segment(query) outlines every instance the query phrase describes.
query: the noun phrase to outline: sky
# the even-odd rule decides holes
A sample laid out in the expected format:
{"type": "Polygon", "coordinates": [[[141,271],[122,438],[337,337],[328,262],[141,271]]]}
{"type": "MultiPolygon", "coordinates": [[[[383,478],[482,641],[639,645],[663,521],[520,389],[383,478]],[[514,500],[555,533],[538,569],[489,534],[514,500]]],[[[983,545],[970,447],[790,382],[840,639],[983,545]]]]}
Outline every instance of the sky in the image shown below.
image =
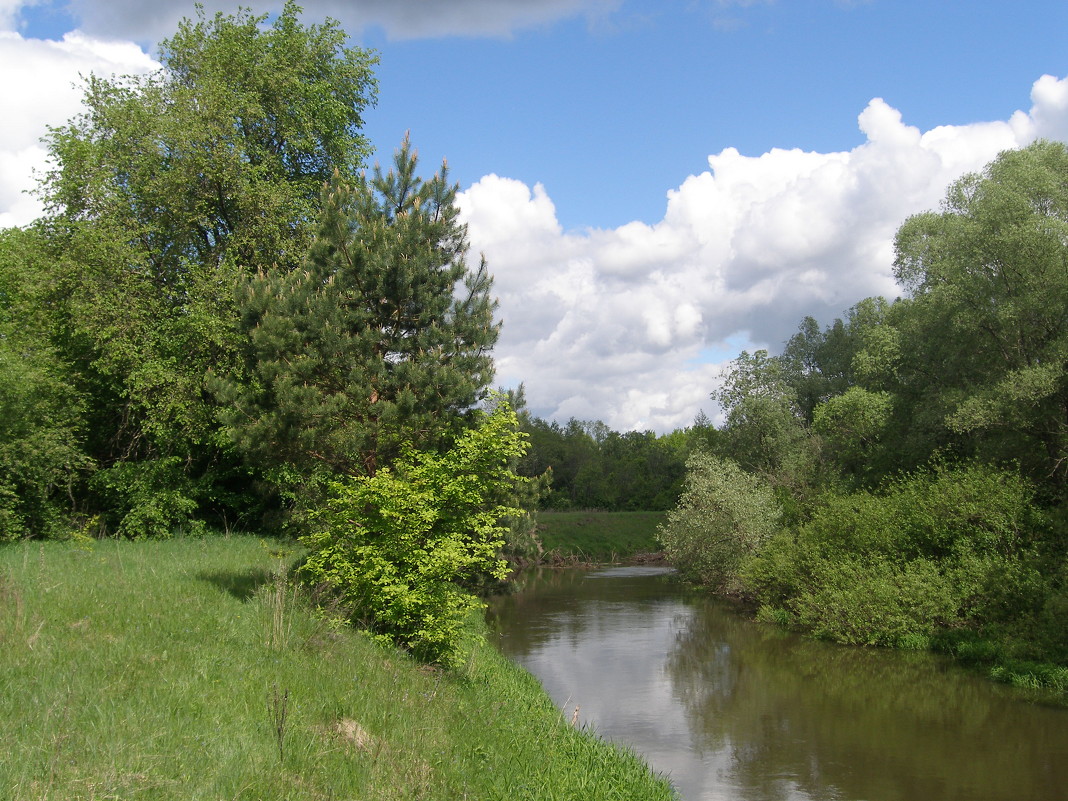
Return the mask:
{"type": "MultiPolygon", "coordinates": [[[[548,420],[601,420],[616,430],[668,431],[691,424],[699,412],[721,419],[710,394],[741,349],[779,351],[806,315],[828,324],[866,296],[899,296],[893,277],[893,235],[909,215],[937,208],[951,181],[1039,138],[1068,141],[1068,0],[303,0],[304,22],[339,19],[353,44],[378,51],[379,103],[365,114],[365,133],[384,162],[409,130],[427,176],[447,159],[471,242],[471,262],[484,253],[494,278],[503,328],[495,352],[499,387],[524,385],[530,411],[548,420]]],[[[0,227],[28,224],[42,211],[30,191],[47,160],[39,137],[79,112],[79,75],[141,73],[157,68],[158,42],[196,9],[187,0],[0,0],[0,227]]],[[[250,0],[254,12],[277,13],[282,0],[250,0]]],[[[206,0],[207,12],[235,10],[237,2],[206,0]]]]}

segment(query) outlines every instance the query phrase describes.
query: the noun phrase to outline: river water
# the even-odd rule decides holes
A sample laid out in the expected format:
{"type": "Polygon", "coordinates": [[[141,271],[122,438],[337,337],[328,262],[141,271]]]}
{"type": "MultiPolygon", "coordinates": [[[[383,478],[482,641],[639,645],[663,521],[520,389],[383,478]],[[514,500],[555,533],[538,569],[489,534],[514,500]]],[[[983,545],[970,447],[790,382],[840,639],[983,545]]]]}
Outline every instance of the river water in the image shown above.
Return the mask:
{"type": "Polygon", "coordinates": [[[745,620],[723,605],[684,588],[666,568],[625,567],[594,570],[541,571],[524,576],[519,593],[494,599],[488,614],[503,652],[536,675],[566,717],[642,754],[654,770],[668,775],[686,801],[1056,801],[1068,798],[1068,710],[1024,701],[1010,689],[981,679],[929,654],[841,647],[808,640],[745,620]]]}

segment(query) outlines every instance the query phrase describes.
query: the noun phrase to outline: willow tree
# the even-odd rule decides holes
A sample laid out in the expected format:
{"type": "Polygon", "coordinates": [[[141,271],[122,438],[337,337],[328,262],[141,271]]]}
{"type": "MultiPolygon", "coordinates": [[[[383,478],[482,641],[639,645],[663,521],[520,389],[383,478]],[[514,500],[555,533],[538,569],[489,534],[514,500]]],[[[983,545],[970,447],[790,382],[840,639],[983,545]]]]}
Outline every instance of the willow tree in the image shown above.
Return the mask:
{"type": "Polygon", "coordinates": [[[455,186],[448,183],[445,166],[428,181],[417,176],[417,157],[406,139],[388,172],[377,167],[352,185],[338,177],[326,194],[317,236],[302,267],[293,271],[265,270],[247,283],[241,295],[243,328],[251,341],[248,381],[220,380],[216,387],[226,409],[224,417],[229,435],[252,460],[298,476],[371,475],[398,455],[403,444],[431,450],[452,440],[488,389],[494,372],[490,353],[500,329],[493,319],[492,281],[484,263],[468,268],[466,229],[458,220],[455,186]]]}
{"type": "Polygon", "coordinates": [[[1022,466],[1062,498],[1068,483],[1068,148],[1063,143],[1039,142],[1021,150],[1004,152],[980,173],[965,176],[950,188],[941,211],[915,215],[904,224],[897,235],[896,276],[912,296],[898,327],[906,340],[900,365],[901,393],[912,398],[915,405],[938,409],[963,452],[1022,466]]]}

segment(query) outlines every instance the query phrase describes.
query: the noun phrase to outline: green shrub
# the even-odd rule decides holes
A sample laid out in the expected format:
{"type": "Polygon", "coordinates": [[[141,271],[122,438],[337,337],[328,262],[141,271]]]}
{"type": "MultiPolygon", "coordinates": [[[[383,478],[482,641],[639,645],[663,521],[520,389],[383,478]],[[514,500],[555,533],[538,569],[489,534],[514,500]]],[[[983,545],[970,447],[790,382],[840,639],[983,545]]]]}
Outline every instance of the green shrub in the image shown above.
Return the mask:
{"type": "Polygon", "coordinates": [[[194,517],[198,507],[196,486],[183,469],[183,461],[179,456],[135,461],[122,461],[96,473],[92,478],[91,486],[104,502],[104,507],[109,510],[109,528],[115,535],[131,539],[169,538],[176,530],[183,529],[188,533],[201,534],[205,531],[205,524],[194,517]]]}
{"type": "Polygon", "coordinates": [[[955,468],[938,466],[891,481],[880,495],[896,507],[897,516],[908,538],[904,545],[914,553],[938,557],[950,555],[964,544],[967,549],[982,554],[1014,555],[1028,543],[1032,533],[1045,525],[1044,518],[1033,502],[1034,490],[1021,475],[988,465],[975,463],[955,468]]]}
{"type": "Polygon", "coordinates": [[[92,465],[79,443],[82,401],[63,375],[61,363],[45,348],[33,346],[18,347],[0,330],[0,541],[31,537],[64,536],[69,530],[72,487],[92,465]]]}
{"type": "Polygon", "coordinates": [[[686,484],[677,508],[669,512],[659,531],[660,539],[669,559],[685,577],[724,590],[737,589],[739,572],[747,559],[753,556],[778,529],[782,513],[771,488],[765,481],[744,471],[734,461],[698,451],[688,458],[686,484]]]}
{"type": "Polygon", "coordinates": [[[811,586],[790,601],[789,606],[799,624],[815,636],[846,644],[925,648],[937,627],[955,616],[957,601],[954,589],[935,563],[921,559],[899,564],[879,557],[821,561],[811,576],[811,586]]]}
{"type": "Polygon", "coordinates": [[[811,562],[821,557],[811,542],[800,540],[794,532],[784,530],[770,537],[759,552],[746,562],[738,574],[743,591],[759,599],[762,605],[782,609],[789,601],[811,585],[811,562]]]}
{"type": "Polygon", "coordinates": [[[509,460],[522,454],[526,446],[513,411],[502,403],[477,427],[462,434],[451,449],[441,455],[410,451],[390,468],[382,469],[373,476],[334,483],[334,495],[325,508],[312,516],[313,531],[301,539],[311,552],[299,571],[307,581],[332,589],[352,618],[376,635],[404,647],[423,661],[454,665],[461,659],[465,615],[484,604],[464,588],[486,576],[503,579],[507,566],[499,557],[507,526],[505,519],[521,512],[498,501],[511,496],[518,479],[509,468],[509,460]]]}
{"type": "Polygon", "coordinates": [[[894,479],[877,492],[829,493],[819,500],[807,521],[792,532],[773,537],[743,568],[740,585],[768,609],[764,619],[776,619],[770,610],[787,610],[790,623],[814,635],[844,643],[926,648],[931,638],[946,627],[977,626],[1029,627],[1055,641],[1059,606],[1032,542],[1047,523],[1032,502],[1031,489],[1021,477],[979,464],[956,468],[937,467],[894,479]]]}

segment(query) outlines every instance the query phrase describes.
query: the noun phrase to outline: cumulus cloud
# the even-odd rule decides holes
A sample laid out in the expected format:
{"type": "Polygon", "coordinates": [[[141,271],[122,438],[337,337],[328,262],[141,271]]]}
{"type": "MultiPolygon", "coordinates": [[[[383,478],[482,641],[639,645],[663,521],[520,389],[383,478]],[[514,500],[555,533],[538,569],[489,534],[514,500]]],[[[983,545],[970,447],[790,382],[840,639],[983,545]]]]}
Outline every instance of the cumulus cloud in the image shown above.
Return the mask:
{"type": "Polygon", "coordinates": [[[48,126],[61,124],[79,112],[82,77],[94,72],[102,74],[131,74],[148,72],[159,66],[134,44],[94,39],[78,32],[67,33],[61,41],[26,39],[16,32],[0,31],[0,73],[6,77],[0,84],[0,104],[8,121],[18,120],[19,124],[0,127],[0,227],[26,224],[40,214],[40,204],[28,192],[37,185],[33,174],[46,168],[46,151],[40,141],[48,126]]]}
{"type": "Polygon", "coordinates": [[[19,19],[19,13],[23,7],[30,5],[20,0],[0,0],[0,30],[6,31],[15,29],[19,19]]]}
{"type": "MultiPolygon", "coordinates": [[[[616,429],[647,428],[663,431],[689,424],[700,409],[715,415],[709,397],[724,363],[743,347],[778,349],[806,314],[826,322],[866,296],[897,294],[891,275],[893,234],[907,215],[938,206],[948,184],[966,171],[979,169],[1000,151],[1041,138],[1068,140],[1068,80],[1044,75],[1032,85],[1031,108],[999,121],[919,131],[885,100],[873,99],[857,116],[864,142],[851,150],[829,153],[777,149],[751,156],[730,147],[708,157],[708,168],[667,192],[666,215],[654,224],[635,222],[612,229],[564,230],[545,188],[489,174],[463,192],[460,199],[475,253],[484,252],[495,275],[504,327],[496,353],[499,384],[525,383],[533,411],[544,417],[600,419],[616,429]]],[[[23,225],[38,215],[41,208],[23,191],[34,186],[32,172],[46,167],[40,135],[78,112],[79,76],[89,73],[141,73],[158,66],[138,46],[74,31],[59,41],[32,40],[10,30],[0,33],[0,99],[7,119],[20,122],[0,128],[0,226],[23,225]]],[[[491,3],[472,0],[447,4],[458,26],[481,8],[487,30],[614,5],[590,0],[555,0],[491,3]]],[[[380,3],[376,0],[356,6],[369,16],[391,14],[398,31],[415,32],[404,16],[425,2],[380,3]]],[[[162,14],[178,4],[134,4],[93,4],[98,11],[162,14]]],[[[15,26],[23,3],[0,0],[0,25],[15,26]]],[[[311,16],[332,10],[308,1],[311,16]]]]}
{"type": "MultiPolygon", "coordinates": [[[[369,26],[381,27],[391,38],[399,39],[456,35],[479,36],[506,36],[517,30],[580,15],[598,18],[620,6],[623,0],[450,0],[446,2],[428,2],[424,0],[304,0],[301,4],[309,19],[318,19],[328,15],[340,21],[347,30],[355,33],[369,26]]],[[[139,41],[154,41],[171,33],[180,19],[191,14],[188,0],[157,0],[147,3],[142,0],[112,0],[104,4],[96,0],[70,0],[66,7],[81,23],[81,29],[93,34],[127,38],[139,41]]],[[[209,15],[219,10],[233,12],[238,4],[235,0],[208,0],[202,4],[209,15]]],[[[283,7],[280,0],[255,5],[257,11],[276,13],[283,7]]],[[[24,5],[18,0],[0,0],[0,20],[6,6],[24,5]]]]}
{"type": "Polygon", "coordinates": [[[779,348],[806,314],[826,323],[866,296],[898,294],[892,278],[892,235],[908,215],[938,206],[948,184],[966,172],[979,169],[1002,150],[1023,146],[1038,137],[1068,139],[1068,80],[1045,76],[1034,83],[1030,112],[1016,112],[1008,120],[919,131],[883,99],[873,99],[857,118],[866,141],[850,151],[823,153],[776,149],[748,157],[731,147],[709,157],[709,169],[668,192],[666,217],[654,225],[634,222],[612,230],[563,231],[545,189],[491,174],[472,186],[460,197],[474,250],[484,252],[496,277],[504,326],[498,350],[499,379],[506,384],[525,381],[532,409],[545,418],[600,418],[615,429],[650,428],[661,431],[689,424],[700,409],[715,413],[708,398],[724,363],[739,346],[779,348]]]}

